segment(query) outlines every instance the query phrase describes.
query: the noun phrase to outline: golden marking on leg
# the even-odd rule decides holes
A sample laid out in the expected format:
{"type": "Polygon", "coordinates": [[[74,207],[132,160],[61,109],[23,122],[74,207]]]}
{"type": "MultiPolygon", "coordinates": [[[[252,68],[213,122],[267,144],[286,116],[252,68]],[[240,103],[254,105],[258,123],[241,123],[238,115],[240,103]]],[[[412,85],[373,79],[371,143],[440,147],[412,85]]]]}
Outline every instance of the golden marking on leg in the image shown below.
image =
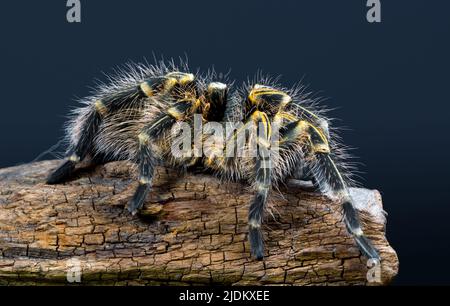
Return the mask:
{"type": "Polygon", "coordinates": [[[317,133],[320,138],[320,140],[323,142],[319,143],[312,143],[313,149],[316,154],[316,152],[323,153],[330,153],[330,149],[328,141],[322,130],[313,125],[314,124],[309,123],[309,127],[312,128],[315,133],[317,133]]]}
{"type": "Polygon", "coordinates": [[[199,109],[202,105],[203,103],[202,99],[195,99],[193,104],[194,110],[195,110],[199,109]]]}
{"type": "Polygon", "coordinates": [[[174,86],[174,85],[178,83],[181,85],[185,85],[193,81],[194,81],[195,77],[194,75],[190,73],[176,72],[171,72],[166,74],[166,77],[170,80],[171,84],[170,88],[174,86]]]}
{"type": "Polygon", "coordinates": [[[251,103],[255,105],[259,104],[263,98],[261,98],[261,96],[268,95],[277,95],[282,96],[281,104],[279,109],[283,109],[286,105],[292,101],[292,98],[284,92],[280,90],[265,86],[256,84],[250,92],[248,97],[251,103]]]}
{"type": "Polygon", "coordinates": [[[174,107],[172,107],[167,110],[167,112],[168,114],[177,120],[181,120],[182,119],[184,114],[179,111],[174,107]]]}
{"type": "Polygon", "coordinates": [[[209,112],[210,108],[210,103],[206,103],[203,108],[203,113],[202,113],[204,118],[206,118],[209,112]]]}
{"type": "Polygon", "coordinates": [[[281,124],[283,119],[285,119],[289,122],[292,122],[298,120],[298,118],[293,115],[290,114],[285,112],[277,112],[279,113],[275,114],[273,122],[275,123],[273,124],[281,124]]]}
{"type": "Polygon", "coordinates": [[[148,97],[149,97],[153,96],[154,92],[153,94],[153,89],[151,87],[147,82],[144,82],[140,84],[140,88],[144,94],[148,97]]]}
{"type": "Polygon", "coordinates": [[[149,179],[145,177],[140,177],[139,182],[140,185],[147,185],[151,183],[150,179],[149,179]]]}
{"type": "Polygon", "coordinates": [[[330,153],[330,149],[328,145],[326,144],[317,144],[313,146],[314,153],[323,153],[327,154],[330,153]]]}
{"type": "Polygon", "coordinates": [[[147,135],[148,134],[143,132],[138,135],[139,143],[145,145],[149,143],[150,139],[151,138],[147,135]]]}
{"type": "Polygon", "coordinates": [[[179,81],[181,85],[185,85],[194,81],[195,77],[194,75],[189,73],[190,74],[185,74],[184,76],[179,79],[179,81]]]}
{"type": "Polygon", "coordinates": [[[314,131],[318,133],[321,139],[324,143],[328,143],[328,141],[325,135],[322,131],[322,130],[313,125],[314,124],[309,123],[309,126],[314,129],[314,131]]]}
{"type": "Polygon", "coordinates": [[[253,219],[252,219],[248,221],[249,226],[250,226],[254,228],[260,228],[261,226],[261,224],[255,220],[253,219]]]}
{"type": "Polygon", "coordinates": [[[265,130],[265,135],[267,138],[268,139],[270,138],[272,133],[271,129],[271,125],[268,117],[266,113],[262,113],[262,119],[265,130]]]}
{"type": "Polygon", "coordinates": [[[80,157],[78,155],[74,154],[72,155],[67,159],[70,161],[74,162],[78,162],[80,161],[80,157]]]}
{"type": "Polygon", "coordinates": [[[205,161],[206,165],[208,166],[212,166],[214,162],[214,157],[208,157],[205,161]]]}
{"type": "Polygon", "coordinates": [[[266,113],[258,111],[255,111],[251,116],[252,120],[256,123],[257,120],[260,119],[264,127],[266,136],[268,138],[270,138],[271,134],[271,126],[268,118],[266,113]]]}
{"type": "Polygon", "coordinates": [[[261,112],[257,110],[255,111],[251,114],[251,118],[253,121],[257,121],[255,120],[261,116],[261,114],[260,116],[261,112]]]}
{"type": "MultiPolygon", "coordinates": [[[[256,110],[250,116],[250,117],[246,123],[235,130],[233,134],[226,140],[226,143],[225,148],[229,148],[234,141],[238,139],[240,135],[244,132],[250,127],[255,127],[254,125],[259,118],[261,118],[262,123],[264,124],[264,128],[266,129],[266,136],[269,140],[271,133],[271,128],[267,115],[263,112],[256,110]]],[[[256,128],[258,128],[257,125],[256,128]]],[[[253,129],[252,132],[253,134],[253,129]]]]}
{"type": "Polygon", "coordinates": [[[107,108],[106,107],[101,100],[97,100],[94,104],[95,109],[101,116],[105,116],[108,112],[107,108]]]}
{"type": "Polygon", "coordinates": [[[171,77],[167,79],[164,84],[164,90],[166,93],[170,91],[178,82],[177,79],[171,77]]]}
{"type": "Polygon", "coordinates": [[[281,143],[282,143],[291,139],[296,138],[300,136],[306,136],[312,147],[313,153],[330,153],[330,149],[328,141],[326,137],[323,132],[312,124],[304,120],[300,120],[292,132],[293,136],[289,137],[291,138],[283,137],[281,143]],[[320,139],[320,142],[312,143],[312,139],[311,134],[315,132],[320,139]]]}
{"type": "Polygon", "coordinates": [[[309,124],[305,121],[302,120],[298,121],[295,127],[292,132],[293,136],[289,137],[283,137],[280,142],[282,144],[287,141],[298,138],[299,136],[303,136],[307,134],[307,130],[309,126],[309,124]]]}

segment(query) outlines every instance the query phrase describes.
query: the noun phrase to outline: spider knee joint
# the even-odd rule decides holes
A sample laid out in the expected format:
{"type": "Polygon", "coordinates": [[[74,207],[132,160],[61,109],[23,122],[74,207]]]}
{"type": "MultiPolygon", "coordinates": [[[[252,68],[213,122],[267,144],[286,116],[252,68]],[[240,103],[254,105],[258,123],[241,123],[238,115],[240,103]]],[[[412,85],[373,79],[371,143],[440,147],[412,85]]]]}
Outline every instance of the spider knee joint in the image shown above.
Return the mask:
{"type": "Polygon", "coordinates": [[[251,228],[257,229],[261,228],[261,222],[259,220],[252,218],[250,219],[249,219],[248,223],[251,228]]]}
{"type": "Polygon", "coordinates": [[[177,120],[182,120],[184,116],[184,113],[180,111],[177,107],[172,107],[168,109],[167,112],[170,116],[177,120]]]}
{"type": "Polygon", "coordinates": [[[179,81],[181,85],[185,85],[190,83],[194,81],[195,78],[193,74],[189,73],[190,74],[186,74],[179,79],[179,81]]]}
{"type": "Polygon", "coordinates": [[[150,141],[150,138],[148,134],[143,132],[138,135],[139,144],[143,145],[147,145],[150,141]]]}
{"type": "Polygon", "coordinates": [[[69,161],[74,162],[76,163],[80,161],[80,157],[76,154],[72,154],[68,159],[69,161]]]}
{"type": "Polygon", "coordinates": [[[351,233],[356,236],[359,237],[364,236],[363,230],[359,227],[358,228],[352,229],[351,228],[351,233]]]}
{"type": "Polygon", "coordinates": [[[227,85],[223,83],[219,82],[213,82],[208,85],[208,92],[211,93],[217,91],[222,91],[227,89],[227,85]]]}
{"type": "Polygon", "coordinates": [[[143,177],[145,176],[139,178],[139,184],[142,185],[147,185],[151,184],[151,179],[147,177],[143,177]]]}
{"type": "Polygon", "coordinates": [[[152,87],[147,83],[149,82],[145,82],[141,83],[139,87],[140,87],[141,91],[148,97],[150,97],[154,95],[154,93],[152,87]]]}
{"type": "Polygon", "coordinates": [[[258,84],[255,84],[249,94],[248,98],[251,103],[255,105],[259,105],[263,103],[266,103],[273,106],[277,106],[283,108],[293,100],[288,94],[281,90],[276,89],[271,87],[258,84]]]}
{"type": "Polygon", "coordinates": [[[171,79],[175,80],[175,84],[178,83],[181,85],[186,85],[194,81],[195,77],[194,74],[190,73],[176,72],[172,72],[165,75],[169,80],[171,79]]]}
{"type": "Polygon", "coordinates": [[[105,105],[101,100],[97,100],[94,104],[95,109],[101,116],[105,116],[106,115],[108,111],[106,106],[105,105]]]}

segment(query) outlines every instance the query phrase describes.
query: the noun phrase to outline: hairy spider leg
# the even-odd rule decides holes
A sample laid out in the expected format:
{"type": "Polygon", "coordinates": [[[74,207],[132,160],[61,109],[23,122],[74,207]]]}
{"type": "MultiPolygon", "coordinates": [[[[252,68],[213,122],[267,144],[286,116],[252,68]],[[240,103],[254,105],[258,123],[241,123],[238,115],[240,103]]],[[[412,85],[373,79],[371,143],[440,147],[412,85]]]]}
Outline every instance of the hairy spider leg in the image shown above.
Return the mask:
{"type": "Polygon", "coordinates": [[[317,182],[321,190],[325,192],[330,192],[341,200],[344,214],[344,221],[348,230],[353,236],[359,248],[363,254],[369,258],[380,259],[379,255],[377,251],[363,233],[357,212],[355,208],[346,184],[337,166],[331,157],[329,144],[326,135],[320,128],[305,120],[298,120],[287,125],[283,132],[279,147],[287,147],[291,144],[298,141],[302,142],[305,151],[312,156],[309,157],[310,162],[309,167],[317,182]]]}
{"type": "Polygon", "coordinates": [[[228,88],[226,84],[218,82],[212,82],[208,84],[206,95],[206,103],[203,112],[203,118],[208,122],[219,122],[223,120],[225,111],[227,105],[228,97],[228,88]]]}
{"type": "Polygon", "coordinates": [[[360,250],[367,258],[380,260],[379,253],[365,235],[362,229],[358,214],[355,208],[351,197],[345,182],[337,166],[331,157],[329,153],[318,152],[312,166],[312,170],[316,178],[321,189],[329,188],[333,194],[338,195],[342,199],[342,203],[344,218],[344,222],[349,232],[354,238],[360,250]]]}
{"type": "Polygon", "coordinates": [[[166,132],[178,121],[184,120],[188,115],[194,113],[199,106],[197,99],[193,98],[194,99],[180,101],[175,103],[142,129],[141,133],[138,135],[139,145],[138,159],[139,165],[139,185],[135,192],[133,197],[128,206],[128,210],[133,214],[136,214],[142,207],[151,188],[154,171],[155,161],[154,153],[152,153],[150,141],[156,139],[165,132],[166,132]]]}
{"type": "Polygon", "coordinates": [[[139,140],[139,149],[138,153],[139,171],[139,184],[128,206],[128,209],[133,215],[137,213],[138,210],[142,208],[144,202],[151,188],[155,165],[156,163],[155,158],[150,146],[150,139],[149,135],[145,133],[142,133],[138,136],[139,140]]]}
{"type": "Polygon", "coordinates": [[[255,189],[256,193],[253,200],[250,205],[248,217],[249,231],[249,239],[251,248],[251,252],[257,260],[261,260],[264,255],[264,243],[261,228],[265,211],[267,204],[268,195],[270,190],[272,181],[271,176],[272,167],[270,155],[270,147],[271,127],[269,119],[266,113],[258,111],[255,111],[251,117],[258,128],[257,145],[258,146],[257,155],[254,168],[255,176],[255,189]]]}
{"type": "Polygon", "coordinates": [[[72,149],[71,148],[65,160],[55,171],[51,173],[47,179],[47,184],[55,184],[67,180],[73,174],[76,164],[84,160],[91,150],[93,140],[97,133],[103,117],[108,115],[109,112],[126,104],[133,105],[135,101],[145,97],[143,93],[134,89],[120,92],[100,100],[95,101],[89,105],[89,110],[81,130],[79,139],[72,149]]]}
{"type": "Polygon", "coordinates": [[[254,198],[250,205],[248,218],[249,228],[249,239],[251,247],[251,253],[260,261],[264,255],[264,243],[261,228],[262,223],[267,204],[268,196],[272,183],[272,163],[270,151],[271,147],[272,128],[268,113],[273,115],[280,114],[284,114],[283,110],[292,100],[290,96],[280,90],[267,86],[257,84],[254,85],[247,98],[246,104],[248,109],[258,109],[251,114],[252,121],[256,123],[259,128],[258,131],[257,143],[258,147],[255,163],[255,185],[256,193],[254,198]]]}
{"type": "MultiPolygon", "coordinates": [[[[145,103],[145,98],[151,97],[159,93],[168,93],[178,84],[185,85],[193,80],[193,75],[184,73],[173,72],[164,76],[151,78],[134,87],[125,90],[119,91],[104,98],[95,101],[89,105],[89,110],[80,134],[80,138],[71,150],[62,164],[47,177],[47,184],[56,184],[64,181],[70,178],[74,171],[77,164],[85,159],[92,149],[94,139],[98,131],[103,118],[124,108],[138,109],[145,103]]],[[[98,157],[96,162],[99,162],[98,157]]]]}

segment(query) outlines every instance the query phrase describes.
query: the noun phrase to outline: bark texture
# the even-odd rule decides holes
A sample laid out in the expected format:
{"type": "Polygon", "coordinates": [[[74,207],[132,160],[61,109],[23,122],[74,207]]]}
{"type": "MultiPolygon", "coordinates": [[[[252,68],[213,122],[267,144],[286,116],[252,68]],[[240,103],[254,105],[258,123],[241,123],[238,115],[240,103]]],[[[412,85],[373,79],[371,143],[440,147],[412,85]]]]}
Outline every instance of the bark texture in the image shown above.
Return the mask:
{"type": "Polygon", "coordinates": [[[365,231],[380,251],[382,258],[379,274],[381,282],[368,282],[366,261],[345,229],[339,204],[319,194],[302,191],[292,183],[271,195],[271,214],[267,215],[264,233],[266,244],[266,259],[259,262],[250,258],[247,237],[247,209],[253,193],[240,183],[225,184],[206,174],[190,174],[182,175],[174,170],[158,167],[154,187],[141,216],[131,216],[124,208],[136,186],[134,167],[125,162],[116,162],[79,172],[75,179],[65,184],[51,186],[44,183],[46,175],[57,165],[58,161],[45,161],[0,170],[0,284],[69,284],[66,276],[81,276],[81,284],[115,285],[119,284],[172,285],[213,284],[258,285],[262,284],[305,285],[388,284],[398,272],[398,257],[384,236],[386,220],[379,191],[353,188],[351,191],[361,213],[365,231]]]}

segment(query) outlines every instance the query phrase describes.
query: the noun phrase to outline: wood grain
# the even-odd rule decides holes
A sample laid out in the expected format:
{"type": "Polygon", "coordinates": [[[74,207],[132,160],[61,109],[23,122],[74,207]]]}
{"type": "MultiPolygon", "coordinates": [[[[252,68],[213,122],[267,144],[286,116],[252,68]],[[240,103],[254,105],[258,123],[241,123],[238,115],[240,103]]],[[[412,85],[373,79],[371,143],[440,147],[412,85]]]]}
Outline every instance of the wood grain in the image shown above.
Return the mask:
{"type": "Polygon", "coordinates": [[[77,259],[81,269],[81,284],[122,285],[182,285],[205,284],[256,285],[381,285],[388,284],[398,272],[398,257],[384,236],[386,220],[379,192],[374,190],[358,189],[351,190],[361,212],[364,229],[381,253],[381,282],[368,282],[366,260],[359,252],[342,222],[340,205],[321,195],[303,191],[293,183],[272,194],[264,230],[267,254],[264,261],[255,261],[249,255],[249,244],[247,240],[247,208],[252,196],[251,190],[239,183],[224,183],[206,174],[181,174],[173,170],[159,167],[152,192],[141,216],[131,216],[124,207],[136,187],[134,167],[125,162],[116,162],[88,170],[80,171],[75,179],[63,185],[45,185],[45,176],[57,165],[58,161],[45,161],[0,170],[0,284],[9,285],[40,284],[69,284],[65,276],[77,259]]]}

